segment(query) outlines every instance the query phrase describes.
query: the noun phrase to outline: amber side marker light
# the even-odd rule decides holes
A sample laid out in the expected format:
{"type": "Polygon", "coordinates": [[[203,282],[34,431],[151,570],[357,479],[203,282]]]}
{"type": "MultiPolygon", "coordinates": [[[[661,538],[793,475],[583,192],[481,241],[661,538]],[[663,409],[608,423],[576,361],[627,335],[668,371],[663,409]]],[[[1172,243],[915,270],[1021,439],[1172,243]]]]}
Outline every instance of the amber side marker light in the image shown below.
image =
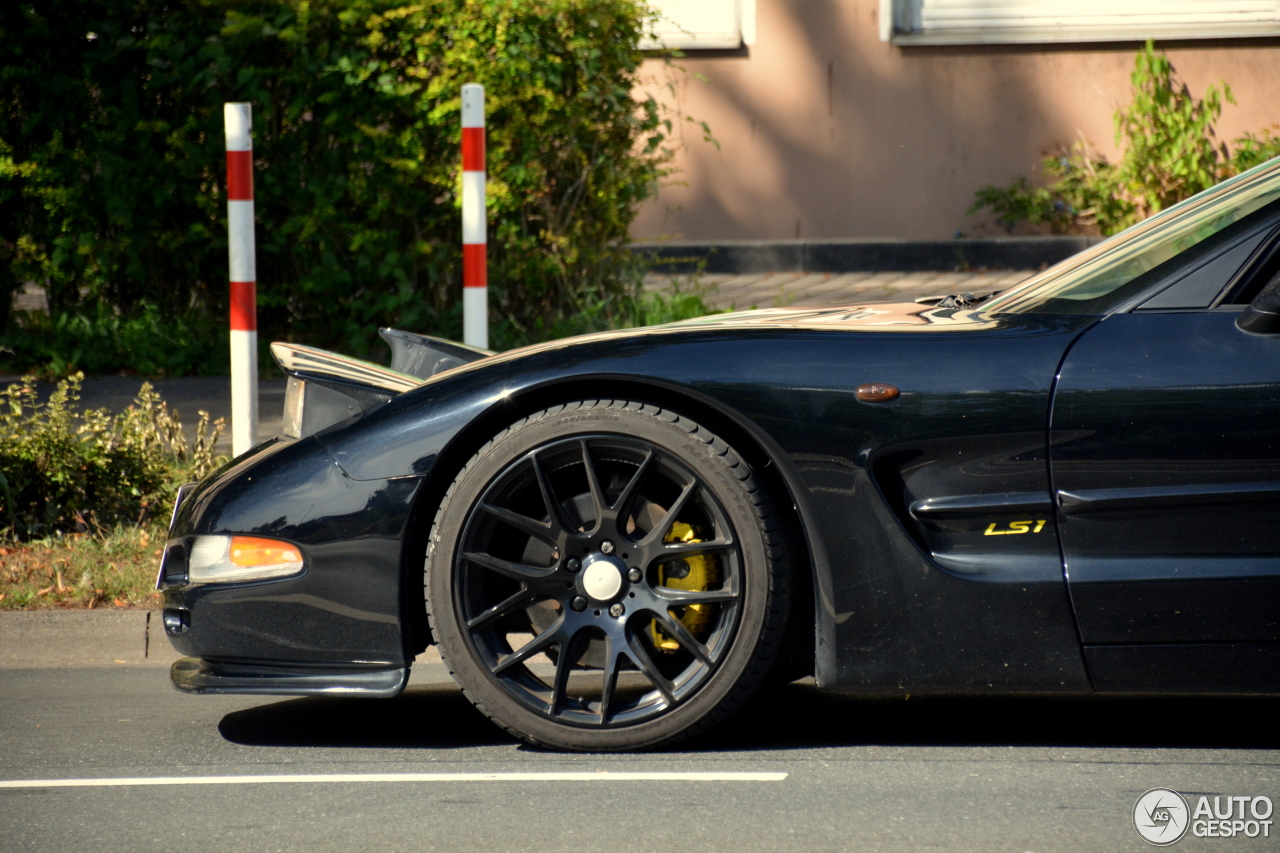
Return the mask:
{"type": "Polygon", "coordinates": [[[241,582],[284,577],[301,573],[305,567],[300,549],[290,543],[275,539],[245,536],[199,536],[192,546],[188,565],[189,581],[197,583],[214,583],[241,582]]]}
{"type": "Polygon", "coordinates": [[[869,383],[858,386],[855,390],[855,398],[863,402],[873,403],[890,401],[900,396],[900,389],[892,385],[881,383],[869,383]]]}

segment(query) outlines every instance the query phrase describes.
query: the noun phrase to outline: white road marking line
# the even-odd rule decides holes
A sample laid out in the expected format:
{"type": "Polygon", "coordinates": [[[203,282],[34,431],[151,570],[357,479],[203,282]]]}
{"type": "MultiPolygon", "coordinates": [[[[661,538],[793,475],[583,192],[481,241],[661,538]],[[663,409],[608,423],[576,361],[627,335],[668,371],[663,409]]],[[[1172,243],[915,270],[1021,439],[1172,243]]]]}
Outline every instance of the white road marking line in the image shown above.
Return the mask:
{"type": "Polygon", "coordinates": [[[385,782],[608,782],[641,781],[746,782],[773,782],[785,780],[789,775],[784,772],[633,772],[604,771],[600,772],[507,772],[485,773],[381,773],[157,777],[21,780],[0,781],[0,788],[55,788],[105,786],[109,787],[175,785],[214,785],[282,783],[385,782]]]}

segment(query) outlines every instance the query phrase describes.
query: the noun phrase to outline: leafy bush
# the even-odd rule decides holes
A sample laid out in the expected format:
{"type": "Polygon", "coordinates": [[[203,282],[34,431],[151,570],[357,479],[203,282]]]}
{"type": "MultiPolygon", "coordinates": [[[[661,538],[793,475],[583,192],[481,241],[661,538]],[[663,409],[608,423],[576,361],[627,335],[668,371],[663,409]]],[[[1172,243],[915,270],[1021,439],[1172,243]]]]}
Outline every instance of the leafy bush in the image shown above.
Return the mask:
{"type": "Polygon", "coordinates": [[[139,524],[168,508],[177,484],[203,478],[219,461],[212,450],[225,425],[221,418],[210,425],[208,414],[201,411],[193,445],[187,445],[181,425],[147,383],[142,384],[134,405],[114,417],[107,410],[76,410],[82,373],[59,382],[47,401],[41,402],[32,376],[5,389],[0,411],[0,520],[8,537],[21,540],[76,531],[103,533],[120,524],[139,524]]]}
{"type": "MultiPolygon", "coordinates": [[[[491,296],[499,347],[527,342],[584,313],[616,324],[615,308],[638,287],[637,267],[625,247],[636,205],[653,193],[668,164],[671,122],[653,98],[635,100],[641,56],[635,46],[651,15],[641,0],[444,0],[413,6],[397,0],[44,0],[6,5],[0,12],[0,328],[14,357],[26,353],[7,316],[11,293],[24,281],[40,283],[48,294],[53,328],[82,316],[101,326],[102,310],[137,325],[152,311],[184,330],[176,345],[190,354],[152,360],[158,370],[196,370],[216,343],[227,305],[222,103],[242,100],[254,104],[260,329],[263,339],[300,339],[359,355],[372,353],[379,324],[456,336],[460,330],[460,86],[473,81],[487,86],[491,296]]],[[[129,366],[129,352],[103,359],[129,366]]]]}
{"type": "Polygon", "coordinates": [[[1137,55],[1132,75],[1133,103],[1115,113],[1116,142],[1124,150],[1119,163],[1113,164],[1082,140],[1044,159],[1044,172],[1054,180],[1046,187],[1035,187],[1025,178],[1018,178],[1008,187],[985,186],[978,191],[969,215],[988,208],[1008,231],[1021,221],[1047,225],[1055,232],[1113,234],[1222,180],[1280,154],[1280,139],[1267,130],[1259,136],[1250,133],[1228,145],[1218,142],[1214,128],[1225,101],[1235,103],[1229,86],[1210,86],[1200,100],[1176,76],[1171,62],[1148,41],[1137,55]]]}

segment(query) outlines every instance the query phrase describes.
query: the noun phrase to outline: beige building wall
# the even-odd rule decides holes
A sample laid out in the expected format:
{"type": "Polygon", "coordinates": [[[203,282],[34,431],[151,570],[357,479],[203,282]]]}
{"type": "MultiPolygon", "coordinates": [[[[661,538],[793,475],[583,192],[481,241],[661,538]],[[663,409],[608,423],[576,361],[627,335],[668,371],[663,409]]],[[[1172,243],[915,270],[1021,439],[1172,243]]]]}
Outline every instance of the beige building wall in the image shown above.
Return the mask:
{"type": "MultiPolygon", "coordinates": [[[[1127,102],[1136,44],[898,47],[878,40],[879,0],[758,0],[757,43],[737,51],[689,52],[674,73],[656,58],[644,63],[649,85],[678,110],[709,125],[720,147],[704,142],[695,126],[682,125],[677,175],[642,209],[632,231],[635,239],[940,238],[1004,234],[988,217],[965,217],[976,189],[988,183],[1005,184],[1020,175],[1038,176],[1042,156],[1056,143],[1083,138],[1114,159],[1113,112],[1127,102]],[[674,97],[663,88],[668,80],[674,84],[674,97]]],[[[1224,141],[1280,123],[1280,42],[1270,38],[1163,44],[1181,77],[1199,97],[1211,83],[1226,80],[1239,105],[1227,105],[1217,130],[1224,141]]]]}

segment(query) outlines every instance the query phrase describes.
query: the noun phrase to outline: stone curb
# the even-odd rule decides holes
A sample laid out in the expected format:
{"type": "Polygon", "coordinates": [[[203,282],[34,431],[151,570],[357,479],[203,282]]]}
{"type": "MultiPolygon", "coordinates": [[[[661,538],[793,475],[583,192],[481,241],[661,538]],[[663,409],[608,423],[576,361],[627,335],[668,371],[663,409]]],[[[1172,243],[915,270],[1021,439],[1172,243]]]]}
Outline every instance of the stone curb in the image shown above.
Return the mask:
{"type": "MultiPolygon", "coordinates": [[[[167,668],[181,656],[173,648],[164,632],[159,610],[128,609],[124,610],[76,610],[0,611],[0,669],[28,669],[78,667],[146,667],[167,668]]],[[[416,658],[416,664],[438,664],[441,660],[434,646],[416,658]]]]}
{"type": "Polygon", "coordinates": [[[921,241],[863,240],[708,241],[673,241],[630,244],[633,251],[650,259],[653,273],[682,273],[745,274],[779,272],[829,273],[852,272],[933,272],[996,269],[1026,270],[1050,266],[1099,242],[1104,238],[1081,236],[1051,236],[921,241]]]}
{"type": "Polygon", "coordinates": [[[130,609],[126,610],[84,610],[8,611],[0,612],[0,668],[112,667],[121,666],[167,667],[180,656],[172,648],[161,627],[159,611],[130,609]]]}

